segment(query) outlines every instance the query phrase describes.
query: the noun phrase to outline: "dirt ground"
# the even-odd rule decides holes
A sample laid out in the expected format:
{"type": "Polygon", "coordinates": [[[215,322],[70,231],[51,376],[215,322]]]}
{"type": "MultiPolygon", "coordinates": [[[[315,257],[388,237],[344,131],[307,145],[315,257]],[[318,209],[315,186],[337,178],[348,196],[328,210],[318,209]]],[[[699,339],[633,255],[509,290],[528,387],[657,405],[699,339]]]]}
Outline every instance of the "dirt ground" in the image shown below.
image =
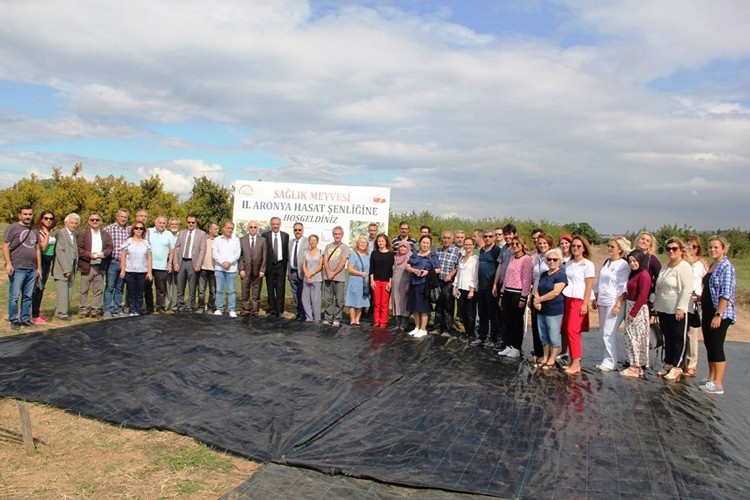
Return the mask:
{"type": "MultiPolygon", "coordinates": [[[[17,400],[0,399],[0,499],[47,498],[216,498],[232,490],[248,479],[262,465],[245,459],[218,452],[189,438],[166,431],[141,431],[119,427],[76,415],[42,404],[28,404],[36,446],[36,454],[26,455],[22,442],[17,400]]],[[[750,307],[739,307],[737,324],[729,328],[728,341],[750,342],[750,307]]],[[[596,248],[593,260],[598,267],[605,258],[604,248],[596,248]]],[[[13,334],[4,320],[0,326],[0,337],[13,334]]],[[[7,278],[0,271],[0,287],[7,289],[7,278]]],[[[598,324],[597,314],[593,312],[590,319],[592,328],[598,324]]],[[[71,325],[53,321],[48,328],[71,325]]],[[[75,319],[77,323],[93,321],[75,319]]]]}

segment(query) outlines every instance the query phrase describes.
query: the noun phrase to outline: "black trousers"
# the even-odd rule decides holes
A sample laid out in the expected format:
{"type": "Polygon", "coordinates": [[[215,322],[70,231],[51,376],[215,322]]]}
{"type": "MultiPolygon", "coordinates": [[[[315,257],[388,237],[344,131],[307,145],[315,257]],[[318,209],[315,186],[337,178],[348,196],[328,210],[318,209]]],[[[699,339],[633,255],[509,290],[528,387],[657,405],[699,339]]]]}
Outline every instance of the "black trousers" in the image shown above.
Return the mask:
{"type": "Polygon", "coordinates": [[[282,316],[284,309],[286,270],[287,265],[286,261],[279,261],[275,263],[267,263],[266,274],[265,273],[268,301],[268,314],[278,316],[282,316]]]}
{"type": "Polygon", "coordinates": [[[475,327],[477,310],[476,297],[476,291],[470,300],[468,296],[469,292],[466,290],[460,290],[460,295],[458,299],[458,313],[464,325],[466,336],[473,337],[475,333],[475,327]]]}
{"type": "Polygon", "coordinates": [[[538,314],[537,310],[533,307],[534,299],[533,293],[529,297],[530,304],[531,322],[532,326],[533,354],[538,357],[543,357],[544,355],[543,344],[542,344],[539,332],[537,316],[538,314]]]}
{"type": "Polygon", "coordinates": [[[492,342],[497,342],[499,336],[500,330],[498,311],[498,305],[497,298],[493,296],[491,290],[480,289],[474,293],[476,294],[479,319],[479,328],[478,335],[481,340],[485,340],[488,336],[492,342]]]}
{"type": "Polygon", "coordinates": [[[435,318],[434,325],[442,332],[449,332],[453,330],[453,321],[455,310],[455,298],[452,293],[453,283],[452,281],[450,282],[441,282],[440,291],[440,295],[435,307],[435,318]]]}
{"type": "Polygon", "coordinates": [[[675,314],[671,314],[658,312],[659,323],[664,337],[664,363],[677,367],[681,364],[685,351],[685,342],[687,331],[687,314],[684,315],[682,320],[678,321],[675,314]]]}
{"type": "Polygon", "coordinates": [[[525,310],[525,302],[524,307],[520,307],[521,301],[521,292],[510,291],[506,289],[502,296],[503,339],[505,345],[514,347],[520,351],[522,349],[523,335],[523,322],[525,310]]]}

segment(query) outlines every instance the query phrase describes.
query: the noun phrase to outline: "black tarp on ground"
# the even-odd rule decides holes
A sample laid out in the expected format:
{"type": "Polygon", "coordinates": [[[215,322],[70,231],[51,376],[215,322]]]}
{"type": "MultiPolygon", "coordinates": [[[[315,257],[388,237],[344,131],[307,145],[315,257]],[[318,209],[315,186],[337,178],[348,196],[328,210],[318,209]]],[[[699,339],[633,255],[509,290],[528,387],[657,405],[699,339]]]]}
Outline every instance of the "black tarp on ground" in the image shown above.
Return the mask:
{"type": "MultiPolygon", "coordinates": [[[[279,320],[232,320],[207,316],[171,315],[111,320],[53,332],[0,339],[0,394],[50,403],[72,411],[136,428],[164,428],[186,434],[221,448],[256,459],[403,485],[514,497],[626,496],[716,498],[745,493],[750,487],[750,424],[747,416],[750,398],[746,382],[750,345],[728,345],[727,395],[706,395],[687,382],[668,385],[651,374],[647,380],[625,380],[616,373],[587,372],[577,377],[538,371],[519,361],[503,360],[486,351],[442,338],[414,340],[403,334],[344,327],[338,330],[279,320]]],[[[585,337],[584,366],[594,366],[601,352],[601,339],[594,331],[585,337]]]]}

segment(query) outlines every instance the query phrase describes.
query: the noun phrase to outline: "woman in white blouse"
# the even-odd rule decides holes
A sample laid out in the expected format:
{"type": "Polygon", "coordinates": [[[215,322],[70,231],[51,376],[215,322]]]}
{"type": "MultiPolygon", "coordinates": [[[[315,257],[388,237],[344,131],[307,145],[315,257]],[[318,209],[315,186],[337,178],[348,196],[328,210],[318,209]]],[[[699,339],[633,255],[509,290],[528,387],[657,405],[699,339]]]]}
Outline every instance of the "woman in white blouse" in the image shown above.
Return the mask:
{"type": "Polygon", "coordinates": [[[605,372],[614,371],[617,360],[617,332],[624,317],[625,310],[624,303],[627,293],[627,284],[630,272],[630,268],[625,258],[631,250],[628,240],[623,237],[618,237],[610,240],[608,244],[608,257],[604,262],[594,286],[595,299],[592,303],[592,308],[599,311],[599,321],[605,347],[605,356],[601,363],[597,365],[598,369],[605,372]]]}
{"type": "Polygon", "coordinates": [[[473,337],[475,330],[475,324],[477,309],[475,297],[475,292],[477,287],[478,273],[478,256],[474,255],[474,248],[475,244],[473,239],[469,238],[464,240],[463,249],[463,255],[459,261],[453,287],[453,293],[458,299],[458,313],[463,323],[465,334],[467,339],[473,337]]]}
{"type": "Polygon", "coordinates": [[[664,366],[657,374],[667,380],[678,381],[682,374],[681,365],[685,350],[688,305],[693,291],[693,271],[691,265],[683,259],[685,244],[679,237],[673,237],[666,241],[665,247],[669,261],[667,265],[661,268],[656,281],[654,308],[658,315],[660,328],[664,336],[664,366]]]}
{"type": "Polygon", "coordinates": [[[563,291],[565,299],[562,332],[567,336],[570,352],[571,362],[565,369],[566,374],[573,375],[581,372],[582,342],[581,332],[588,331],[588,317],[592,291],[595,279],[595,266],[589,259],[590,253],[590,244],[584,236],[579,235],[572,238],[571,247],[572,258],[565,265],[565,272],[568,279],[568,285],[563,291]]]}
{"type": "Polygon", "coordinates": [[[688,307],[688,330],[687,337],[686,352],[683,364],[683,376],[696,377],[697,373],[698,353],[699,340],[702,334],[701,329],[701,321],[700,300],[703,289],[703,278],[708,270],[708,265],[702,256],[702,243],[699,235],[692,235],[687,238],[686,246],[685,259],[691,266],[693,271],[693,290],[688,307]]]}

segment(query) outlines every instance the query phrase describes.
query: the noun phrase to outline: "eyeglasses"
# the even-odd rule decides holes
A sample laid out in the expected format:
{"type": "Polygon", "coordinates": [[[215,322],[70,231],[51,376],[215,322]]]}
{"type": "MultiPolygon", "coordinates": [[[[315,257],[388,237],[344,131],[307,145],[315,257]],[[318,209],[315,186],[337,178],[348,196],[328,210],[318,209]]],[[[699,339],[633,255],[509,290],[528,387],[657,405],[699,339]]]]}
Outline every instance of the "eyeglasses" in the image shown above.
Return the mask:
{"type": "Polygon", "coordinates": [[[521,246],[521,243],[517,241],[513,241],[512,244],[514,246],[521,246]]]}
{"type": "Polygon", "coordinates": [[[141,231],[145,230],[145,227],[134,227],[133,230],[137,230],[141,231]]]}
{"type": "Polygon", "coordinates": [[[697,249],[700,247],[696,244],[692,244],[688,246],[693,249],[697,249]]]}
{"type": "Polygon", "coordinates": [[[253,228],[257,229],[259,227],[257,226],[248,226],[249,229],[253,229],[253,228]]]}
{"type": "Polygon", "coordinates": [[[196,221],[188,221],[185,223],[190,224],[196,224],[196,221]]]}
{"type": "Polygon", "coordinates": [[[101,220],[98,218],[91,218],[90,217],[89,222],[98,222],[101,220]]]}
{"type": "Polygon", "coordinates": [[[666,247],[666,251],[669,252],[675,252],[680,250],[680,247],[678,246],[668,246],[670,247],[666,247]]]}
{"type": "Polygon", "coordinates": [[[297,232],[301,232],[304,230],[302,229],[295,229],[292,231],[297,232]]]}
{"type": "Polygon", "coordinates": [[[50,216],[45,216],[44,215],[43,220],[54,220],[54,217],[50,216]]]}
{"type": "Polygon", "coordinates": [[[493,235],[483,235],[484,238],[492,238],[495,236],[493,235]]]}
{"type": "Polygon", "coordinates": [[[547,262],[557,262],[560,260],[557,258],[546,258],[547,262]]]}
{"type": "Polygon", "coordinates": [[[573,248],[583,248],[583,245],[581,244],[571,244],[570,246],[573,248]]]}

